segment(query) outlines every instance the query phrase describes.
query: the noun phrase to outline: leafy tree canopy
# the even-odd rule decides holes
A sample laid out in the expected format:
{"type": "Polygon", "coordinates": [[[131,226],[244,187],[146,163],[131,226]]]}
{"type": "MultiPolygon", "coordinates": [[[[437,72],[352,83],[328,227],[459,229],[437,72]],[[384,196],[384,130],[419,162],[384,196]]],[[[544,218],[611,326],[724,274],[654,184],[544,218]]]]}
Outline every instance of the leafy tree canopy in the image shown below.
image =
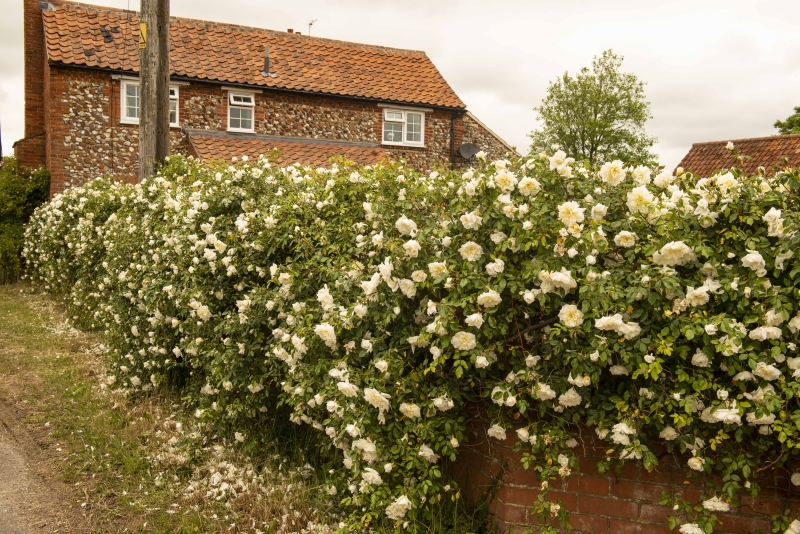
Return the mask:
{"type": "Polygon", "coordinates": [[[644,127],[647,120],[651,118],[650,105],[645,99],[644,84],[634,74],[621,72],[622,58],[609,49],[594,58],[591,69],[585,67],[574,77],[567,72],[551,83],[542,104],[533,109],[538,113],[541,127],[531,133],[533,152],[552,151],[552,145],[558,145],[571,157],[587,160],[593,166],[605,161],[620,160],[635,163],[643,163],[656,160],[650,149],[657,139],[646,134],[644,127]]]}
{"type": "Polygon", "coordinates": [[[800,106],[794,107],[794,114],[790,116],[784,121],[778,120],[774,123],[774,127],[777,128],[782,135],[795,134],[800,134],[800,106]]]}

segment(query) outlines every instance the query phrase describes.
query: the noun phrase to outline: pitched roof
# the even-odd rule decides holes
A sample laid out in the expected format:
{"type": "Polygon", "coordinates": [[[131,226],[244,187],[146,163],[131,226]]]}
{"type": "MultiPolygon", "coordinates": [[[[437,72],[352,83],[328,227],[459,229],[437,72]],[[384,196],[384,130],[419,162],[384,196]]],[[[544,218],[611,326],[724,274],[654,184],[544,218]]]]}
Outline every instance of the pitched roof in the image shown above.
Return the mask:
{"type": "Polygon", "coordinates": [[[781,166],[783,157],[789,158],[791,166],[800,166],[800,134],[794,134],[732,140],[731,141],[741,154],[751,157],[741,162],[732,158],[730,151],[726,149],[727,141],[718,141],[693,144],[689,152],[681,161],[678,166],[704,177],[709,176],[713,171],[725,168],[736,167],[749,174],[755,173],[760,165],[768,170],[777,165],[781,166]]]}
{"type": "MultiPolygon", "coordinates": [[[[398,102],[456,108],[466,107],[424,52],[354,43],[222,23],[171,17],[170,34],[170,67],[172,75],[213,81],[398,102]],[[261,75],[265,45],[270,47],[270,71],[278,75],[274,78],[261,75]]],[[[139,72],[139,19],[136,12],[76,3],[52,1],[43,11],[46,46],[49,61],[68,65],[98,67],[133,72],[139,72]]]]}
{"type": "Polygon", "coordinates": [[[274,149],[279,149],[277,163],[284,165],[298,163],[317,167],[330,165],[330,157],[344,156],[348,159],[360,164],[376,164],[388,156],[379,145],[373,143],[333,141],[331,140],[230,133],[205,130],[185,130],[195,156],[207,160],[222,158],[228,160],[245,155],[253,159],[261,154],[267,154],[274,149]]]}

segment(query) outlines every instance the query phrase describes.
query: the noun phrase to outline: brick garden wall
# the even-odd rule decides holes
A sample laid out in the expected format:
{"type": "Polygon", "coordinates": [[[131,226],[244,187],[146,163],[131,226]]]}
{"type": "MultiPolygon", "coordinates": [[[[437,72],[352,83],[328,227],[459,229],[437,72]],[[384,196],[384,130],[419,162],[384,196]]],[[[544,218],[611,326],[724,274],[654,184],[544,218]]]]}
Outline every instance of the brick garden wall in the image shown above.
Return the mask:
{"type": "MultiPolygon", "coordinates": [[[[680,496],[693,503],[700,502],[704,494],[702,481],[688,477],[687,457],[674,458],[663,452],[656,470],[649,472],[636,462],[626,462],[618,473],[613,467],[611,472],[600,475],[596,464],[605,458],[606,447],[587,432],[578,442],[579,469],[566,479],[550,483],[549,501],[562,501],[562,506],[569,511],[574,534],[669,534],[667,517],[674,513],[671,508],[657,504],[664,492],[671,496],[680,496]]],[[[540,485],[534,470],[525,470],[520,463],[521,453],[512,451],[516,438],[512,432],[505,443],[487,437],[485,425],[475,419],[469,426],[469,442],[465,444],[456,464],[450,467],[465,497],[474,503],[485,500],[497,531],[519,533],[537,524],[535,515],[530,511],[540,492],[540,485]]],[[[722,522],[714,531],[724,533],[771,532],[770,516],[787,507],[796,515],[800,510],[800,493],[791,484],[786,470],[773,470],[764,473],[758,480],[762,490],[757,498],[743,497],[741,508],[734,513],[716,514],[722,522]]]]}

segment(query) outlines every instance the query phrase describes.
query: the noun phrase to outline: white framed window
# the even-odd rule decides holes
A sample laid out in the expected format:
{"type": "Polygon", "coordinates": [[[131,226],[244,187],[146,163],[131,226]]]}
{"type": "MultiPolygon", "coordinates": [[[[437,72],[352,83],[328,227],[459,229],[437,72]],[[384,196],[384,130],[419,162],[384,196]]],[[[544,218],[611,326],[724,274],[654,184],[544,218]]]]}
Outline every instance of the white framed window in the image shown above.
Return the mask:
{"type": "Polygon", "coordinates": [[[171,86],[169,90],[169,120],[170,126],[175,127],[179,126],[179,88],[176,86],[171,86]]]}
{"type": "Polygon", "coordinates": [[[138,81],[121,80],[121,107],[120,122],[131,124],[138,124],[140,115],[140,89],[138,81]]]}
{"type": "Polygon", "coordinates": [[[382,140],[383,144],[405,146],[424,146],[424,123],[425,113],[420,111],[416,111],[397,109],[384,109],[383,114],[383,136],[382,140]]]}
{"type": "Polygon", "coordinates": [[[254,132],[254,118],[255,96],[250,93],[245,93],[229,92],[228,105],[228,131],[241,132],[254,132]]]}
{"type": "MultiPolygon", "coordinates": [[[[140,96],[140,84],[138,80],[125,80],[123,79],[120,84],[121,88],[121,99],[120,122],[126,124],[139,124],[141,99],[140,96]]],[[[171,127],[179,127],[179,90],[178,86],[170,86],[169,91],[169,118],[171,127]]]]}

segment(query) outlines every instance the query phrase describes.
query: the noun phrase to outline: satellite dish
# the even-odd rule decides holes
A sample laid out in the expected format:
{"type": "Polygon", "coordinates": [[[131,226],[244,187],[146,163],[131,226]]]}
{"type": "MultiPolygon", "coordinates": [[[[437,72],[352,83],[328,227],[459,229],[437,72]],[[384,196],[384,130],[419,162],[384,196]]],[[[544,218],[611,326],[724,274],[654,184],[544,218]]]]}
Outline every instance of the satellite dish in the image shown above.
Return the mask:
{"type": "Polygon", "coordinates": [[[473,158],[480,150],[477,144],[470,143],[466,143],[461,145],[459,152],[465,159],[469,160],[473,158]]]}

